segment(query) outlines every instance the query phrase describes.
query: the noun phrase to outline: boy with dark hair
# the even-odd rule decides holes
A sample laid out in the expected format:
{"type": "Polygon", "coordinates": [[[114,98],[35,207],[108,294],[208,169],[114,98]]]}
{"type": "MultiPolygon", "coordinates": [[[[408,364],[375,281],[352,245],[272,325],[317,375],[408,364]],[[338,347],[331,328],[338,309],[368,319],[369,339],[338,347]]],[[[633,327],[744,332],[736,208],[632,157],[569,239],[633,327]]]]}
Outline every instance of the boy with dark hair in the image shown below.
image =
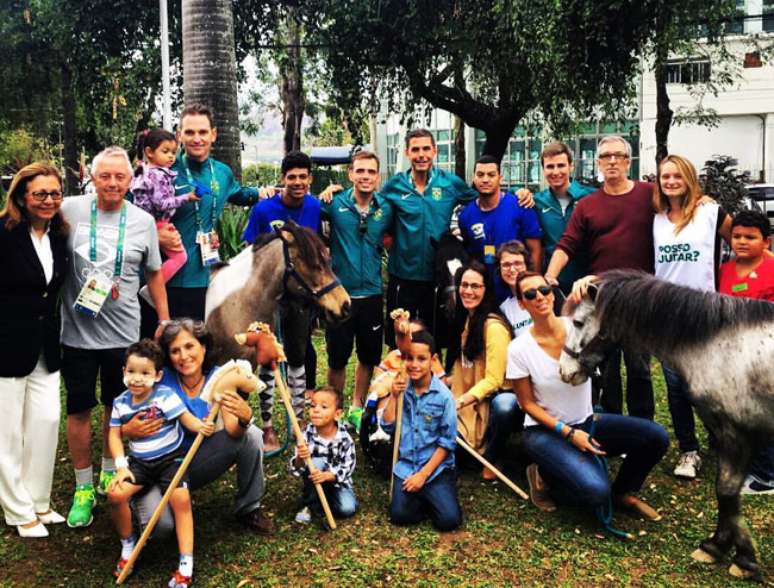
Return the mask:
{"type": "MultiPolygon", "coordinates": [[[[121,574],[134,548],[136,539],[132,531],[131,498],[145,488],[160,484],[164,492],[175,475],[184,457],[182,446],[184,437],[181,424],[188,430],[208,436],[214,432],[214,423],[204,422],[189,412],[176,393],[165,385],[157,385],[162,376],[164,356],[158,344],[148,338],[128,346],[125,356],[124,382],[128,389],[114,400],[110,423],[108,443],[118,469],[107,491],[114,524],[121,541],[121,556],[113,574],[117,577],[121,574]],[[138,414],[144,419],[162,419],[162,423],[157,433],[129,441],[130,459],[125,457],[120,427],[138,414]]],[[[180,555],[180,563],[168,585],[177,588],[187,588],[192,582],[194,530],[187,476],[184,475],[178,487],[173,491],[169,503],[173,511],[180,555]]]]}
{"type": "MultiPolygon", "coordinates": [[[[289,151],[282,160],[281,167],[283,187],[279,193],[256,204],[252,209],[242,239],[251,244],[261,235],[274,232],[291,220],[315,232],[320,233],[321,213],[320,201],[309,193],[312,181],[312,163],[309,156],[299,151],[289,151]]],[[[299,421],[303,420],[305,390],[311,390],[315,387],[316,357],[311,341],[312,310],[309,302],[287,295],[280,306],[281,325],[288,363],[288,382],[296,415],[299,421]]],[[[260,393],[265,451],[269,452],[279,447],[278,439],[273,429],[271,418],[273,408],[274,380],[270,370],[262,370],[261,377],[268,387],[260,393]]]]}
{"type": "Polygon", "coordinates": [[[339,422],[343,413],[343,392],[330,386],[323,386],[314,391],[311,398],[310,421],[304,432],[305,442],[297,446],[295,455],[290,460],[290,472],[296,476],[305,476],[302,497],[303,507],[295,517],[296,522],[304,524],[311,522],[312,511],[319,513],[321,507],[314,485],[321,484],[334,516],[346,518],[354,515],[358,506],[353,490],[352,477],[356,463],[354,442],[344,427],[339,422]],[[318,470],[310,474],[305,463],[310,457],[318,470]]]}
{"type": "Polygon", "coordinates": [[[429,331],[413,332],[405,363],[408,380],[401,374],[393,380],[391,400],[382,414],[382,426],[387,430],[393,430],[396,417],[396,408],[400,395],[404,394],[401,435],[395,442],[399,443],[398,460],[393,471],[394,481],[390,507],[390,520],[397,525],[414,524],[428,517],[436,529],[449,532],[461,525],[462,517],[456,489],[455,456],[457,425],[455,405],[451,392],[432,372],[431,367],[436,354],[435,342],[429,331]]]}
{"type": "MultiPolygon", "coordinates": [[[[731,244],[736,257],[720,267],[720,293],[732,296],[758,299],[774,302],[774,259],[769,250],[771,243],[771,228],[767,216],[760,211],[743,210],[732,219],[731,244]]],[[[741,492],[743,494],[774,494],[774,445],[769,444],[762,449],[755,457],[741,492]]]]}

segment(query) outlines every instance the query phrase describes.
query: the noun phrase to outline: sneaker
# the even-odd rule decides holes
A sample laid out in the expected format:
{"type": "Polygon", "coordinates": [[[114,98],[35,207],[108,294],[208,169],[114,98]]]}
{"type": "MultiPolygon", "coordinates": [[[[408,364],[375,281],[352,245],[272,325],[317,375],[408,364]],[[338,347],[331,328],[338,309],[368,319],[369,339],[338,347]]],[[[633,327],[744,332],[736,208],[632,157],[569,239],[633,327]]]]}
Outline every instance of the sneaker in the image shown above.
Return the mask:
{"type": "Polygon", "coordinates": [[[168,588],[187,588],[192,585],[192,576],[185,576],[181,574],[179,570],[176,570],[168,583],[168,588]]]}
{"type": "Polygon", "coordinates": [[[681,454],[677,464],[673,472],[674,475],[681,478],[692,479],[696,478],[702,460],[697,451],[689,451],[681,454]]]}
{"type": "Polygon", "coordinates": [[[67,518],[67,525],[72,528],[85,527],[90,525],[93,520],[92,510],[96,504],[96,499],[94,486],[90,484],[78,485],[74,494],[72,505],[67,518]]]}
{"type": "MultiPolygon", "coordinates": [[[[128,559],[121,558],[116,565],[115,569],[113,571],[113,575],[116,579],[119,577],[128,563],[128,559]]],[[[127,577],[131,575],[133,571],[133,568],[130,568],[129,573],[128,571],[127,577]]]]}
{"type": "Polygon", "coordinates": [[[549,495],[547,486],[540,475],[537,464],[531,464],[527,467],[526,471],[530,492],[530,498],[533,504],[540,510],[544,512],[553,512],[557,509],[556,505],[549,495]]]}
{"type": "Polygon", "coordinates": [[[240,518],[241,522],[257,534],[267,536],[273,534],[275,530],[275,525],[271,518],[265,515],[260,506],[240,518]]]}
{"type": "Polygon", "coordinates": [[[295,522],[302,524],[309,524],[312,519],[312,515],[309,507],[304,507],[296,514],[295,518],[295,522]]]}
{"type": "Polygon", "coordinates": [[[116,474],[116,471],[104,471],[104,470],[100,472],[98,484],[96,490],[97,494],[101,496],[107,496],[109,486],[116,474]]]}
{"type": "Polygon", "coordinates": [[[774,485],[764,484],[751,476],[747,476],[744,484],[739,494],[748,495],[765,495],[774,494],[774,485]]]}
{"type": "Polygon", "coordinates": [[[354,428],[357,433],[359,433],[361,427],[362,417],[364,413],[364,409],[361,407],[350,406],[346,418],[347,422],[354,428]]]}

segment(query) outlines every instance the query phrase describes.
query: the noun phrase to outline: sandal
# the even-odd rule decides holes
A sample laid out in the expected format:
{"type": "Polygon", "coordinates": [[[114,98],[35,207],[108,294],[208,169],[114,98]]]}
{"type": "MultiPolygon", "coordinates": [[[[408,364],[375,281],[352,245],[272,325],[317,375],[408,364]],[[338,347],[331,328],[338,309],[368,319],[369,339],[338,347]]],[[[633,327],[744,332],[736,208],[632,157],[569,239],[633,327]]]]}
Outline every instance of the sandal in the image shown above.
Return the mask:
{"type": "Polygon", "coordinates": [[[619,507],[630,514],[637,516],[641,516],[647,520],[654,522],[660,521],[662,517],[655,509],[636,496],[632,495],[617,496],[614,501],[615,505],[619,507]]]}

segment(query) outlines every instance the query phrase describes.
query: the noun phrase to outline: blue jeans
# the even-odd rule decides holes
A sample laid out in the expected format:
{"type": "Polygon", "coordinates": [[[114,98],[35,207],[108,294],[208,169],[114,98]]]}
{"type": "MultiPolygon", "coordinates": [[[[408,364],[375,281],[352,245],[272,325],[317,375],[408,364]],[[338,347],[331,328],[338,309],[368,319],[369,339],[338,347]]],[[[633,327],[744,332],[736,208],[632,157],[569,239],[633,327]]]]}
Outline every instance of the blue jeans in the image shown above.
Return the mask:
{"type": "MultiPolygon", "coordinates": [[[[358,504],[354,492],[352,488],[339,486],[335,486],[333,482],[326,482],[321,485],[332,512],[335,517],[340,518],[347,518],[351,517],[357,512],[358,504]]],[[[303,504],[319,515],[322,511],[322,507],[314,485],[308,478],[308,471],[303,474],[304,482],[302,496],[303,504]]],[[[313,458],[313,462],[318,469],[323,471],[328,469],[325,460],[320,458],[313,458]]]]}
{"type": "Polygon", "coordinates": [[[509,437],[512,432],[523,430],[524,414],[519,408],[515,393],[502,391],[491,397],[490,402],[490,410],[486,434],[486,448],[484,456],[488,461],[493,462],[502,456],[509,437]]]}
{"type": "MultiPolygon", "coordinates": [[[[581,451],[552,430],[542,426],[534,426],[526,428],[522,437],[525,450],[534,462],[538,464],[540,473],[549,487],[551,494],[562,502],[595,508],[606,505],[611,497],[637,492],[642,486],[651,469],[659,462],[668,449],[669,439],[666,430],[660,425],[650,420],[613,414],[598,414],[593,437],[609,457],[626,454],[615,482],[611,485],[599,461],[590,453],[581,451]]],[[[575,428],[590,432],[594,416],[575,428]]]]}
{"type": "Polygon", "coordinates": [[[758,452],[755,457],[748,474],[764,484],[774,486],[774,445],[770,444],[758,452]]]}
{"type": "Polygon", "coordinates": [[[409,493],[402,489],[403,480],[394,475],[393,482],[393,492],[390,507],[390,519],[392,523],[399,525],[408,525],[417,523],[429,517],[434,527],[440,531],[450,531],[459,527],[462,521],[462,512],[457,498],[456,481],[456,473],[454,469],[446,469],[435,478],[426,484],[417,492],[409,493]]]}
{"type": "Polygon", "coordinates": [[[667,390],[668,404],[672,419],[675,435],[678,442],[679,448],[682,453],[699,450],[699,443],[695,433],[695,420],[687,382],[675,371],[662,362],[661,363],[667,390]]]}

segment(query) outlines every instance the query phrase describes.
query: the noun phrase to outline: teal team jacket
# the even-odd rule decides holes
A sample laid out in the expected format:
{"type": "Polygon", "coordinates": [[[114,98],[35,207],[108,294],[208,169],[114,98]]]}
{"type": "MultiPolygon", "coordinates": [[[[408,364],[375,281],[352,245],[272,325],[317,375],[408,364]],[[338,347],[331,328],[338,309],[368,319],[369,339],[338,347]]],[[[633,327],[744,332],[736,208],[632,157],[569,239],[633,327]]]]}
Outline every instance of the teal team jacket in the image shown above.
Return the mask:
{"type": "Polygon", "coordinates": [[[389,273],[403,279],[423,281],[432,281],[435,250],[431,240],[438,240],[443,233],[448,230],[453,210],[457,205],[467,203],[477,197],[477,192],[456,175],[432,167],[430,179],[423,195],[417,192],[409,171],[399,173],[390,178],[380,192],[381,196],[394,207],[393,244],[390,251],[388,266],[389,273]]]}
{"type": "MultiPolygon", "coordinates": [[[[213,203],[215,203],[215,218],[219,219],[227,201],[239,205],[246,206],[258,201],[258,191],[253,188],[242,187],[234,176],[229,166],[211,158],[202,163],[191,160],[179,154],[172,169],[177,172],[175,187],[176,195],[186,194],[195,191],[188,178],[188,170],[194,180],[210,190],[216,185],[217,193],[213,199],[213,194],[205,194],[199,203],[199,214],[203,231],[212,231],[213,203]],[[211,168],[214,173],[214,183],[211,173],[211,168]]],[[[173,276],[168,285],[174,287],[203,288],[209,285],[209,269],[203,266],[196,238],[198,227],[196,220],[195,205],[191,202],[187,202],[177,210],[172,218],[172,222],[179,232],[188,257],[186,264],[173,276]]]]}
{"type": "Polygon", "coordinates": [[[330,203],[321,203],[322,219],[330,221],[331,233],[331,254],[333,270],[350,296],[354,297],[381,296],[382,292],[381,265],[382,241],[385,233],[393,223],[393,207],[378,194],[374,194],[367,214],[362,224],[360,213],[355,203],[352,187],[337,194],[330,203]]]}
{"type": "MultiPolygon", "coordinates": [[[[558,201],[549,188],[534,195],[535,207],[543,233],[544,259],[544,270],[547,265],[559,241],[565,230],[577,202],[584,197],[597,190],[596,188],[583,185],[573,180],[567,190],[571,200],[564,214],[558,201]]],[[[588,259],[581,256],[576,259],[570,260],[558,277],[561,289],[567,293],[571,287],[573,282],[588,273],[588,259]]]]}

